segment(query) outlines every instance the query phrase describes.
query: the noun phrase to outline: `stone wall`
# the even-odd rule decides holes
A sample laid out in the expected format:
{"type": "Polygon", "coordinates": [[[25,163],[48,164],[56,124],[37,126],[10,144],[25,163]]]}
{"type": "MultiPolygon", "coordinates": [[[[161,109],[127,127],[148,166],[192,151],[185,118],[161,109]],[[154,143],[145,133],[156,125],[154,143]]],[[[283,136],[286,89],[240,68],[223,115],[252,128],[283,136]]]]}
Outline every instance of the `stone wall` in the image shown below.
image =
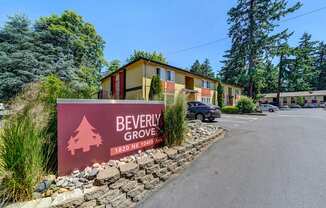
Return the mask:
{"type": "Polygon", "coordinates": [[[151,191],[160,187],[167,180],[172,176],[177,174],[189,164],[202,152],[203,152],[213,143],[224,136],[224,130],[211,124],[203,124],[200,122],[196,121],[189,123],[190,132],[187,140],[183,145],[170,148],[166,147],[151,150],[124,158],[118,161],[111,161],[101,164],[94,164],[93,167],[89,167],[82,171],[74,171],[71,176],[60,177],[56,178],[52,184],[44,190],[40,197],[42,197],[29,202],[13,204],[7,207],[34,207],[38,208],[43,207],[56,207],[60,208],[67,207],[111,207],[118,208],[133,207],[141,200],[150,195],[151,191]]]}

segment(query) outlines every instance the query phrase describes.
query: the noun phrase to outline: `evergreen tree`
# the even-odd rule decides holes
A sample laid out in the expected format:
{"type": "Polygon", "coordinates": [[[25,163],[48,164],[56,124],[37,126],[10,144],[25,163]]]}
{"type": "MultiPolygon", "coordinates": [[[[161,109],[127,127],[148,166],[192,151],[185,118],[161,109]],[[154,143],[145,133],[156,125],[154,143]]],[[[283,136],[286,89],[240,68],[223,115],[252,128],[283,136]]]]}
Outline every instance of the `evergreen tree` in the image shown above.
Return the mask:
{"type": "Polygon", "coordinates": [[[159,62],[167,64],[168,63],[166,59],[163,54],[155,51],[154,52],[150,52],[139,50],[134,50],[133,54],[128,58],[127,57],[127,62],[131,62],[136,60],[140,58],[144,58],[159,62]]]}
{"type": "Polygon", "coordinates": [[[217,98],[218,106],[222,109],[224,105],[224,97],[223,93],[224,93],[223,87],[220,81],[218,82],[217,91],[217,98]]]}
{"type": "Polygon", "coordinates": [[[25,84],[39,79],[43,76],[51,74],[57,74],[62,80],[72,82],[72,85],[79,89],[84,96],[86,92],[92,94],[99,88],[100,70],[105,63],[103,54],[104,42],[91,24],[84,22],[82,18],[73,12],[66,11],[60,16],[53,15],[49,17],[42,17],[32,28],[30,21],[24,16],[18,15],[11,17],[0,30],[0,98],[5,100],[9,99],[17,94],[25,84]]]}
{"type": "Polygon", "coordinates": [[[201,66],[202,75],[205,75],[203,76],[214,78],[214,76],[215,76],[212,68],[208,59],[206,58],[201,66]]]}
{"type": "Polygon", "coordinates": [[[316,67],[318,71],[318,76],[317,81],[318,79],[317,85],[317,89],[320,90],[326,90],[326,45],[324,42],[320,42],[318,47],[317,60],[316,67]]]}
{"type": "Polygon", "coordinates": [[[153,76],[151,82],[149,94],[149,100],[162,100],[163,98],[163,93],[160,77],[158,76],[153,76]]]}
{"type": "Polygon", "coordinates": [[[316,42],[311,41],[311,35],[304,33],[300,40],[299,45],[294,49],[295,61],[293,67],[290,68],[287,81],[288,81],[287,91],[300,91],[313,90],[317,84],[318,78],[318,73],[315,66],[316,60],[316,42]]]}
{"type": "Polygon", "coordinates": [[[196,59],[192,66],[191,67],[190,72],[191,72],[202,75],[208,77],[214,78],[215,76],[212,68],[210,64],[209,59],[206,58],[202,64],[196,59]]]}
{"type": "MultiPolygon", "coordinates": [[[[37,35],[37,40],[41,47],[49,45],[53,48],[43,47],[43,53],[47,56],[56,56],[62,54],[60,58],[64,61],[71,61],[74,65],[70,67],[76,68],[76,73],[69,75],[69,79],[75,81],[75,86],[81,89],[86,87],[95,89],[96,91],[99,86],[100,74],[102,68],[106,63],[104,56],[104,40],[97,34],[93,25],[84,21],[82,17],[72,11],[64,11],[62,15],[53,15],[40,18],[36,23],[34,27],[37,35]],[[96,81],[88,79],[86,75],[87,74],[92,74],[96,81]],[[85,72],[86,74],[81,74],[85,72]]],[[[55,63],[58,63],[57,59],[55,63]]],[[[87,91],[88,89],[83,89],[87,91]]]]}
{"type": "Polygon", "coordinates": [[[6,100],[17,94],[22,88],[25,84],[30,82],[36,80],[40,72],[38,68],[39,64],[37,58],[37,54],[34,53],[33,36],[30,26],[30,22],[25,16],[17,15],[16,16],[10,17],[3,27],[0,31],[0,100],[6,100]]]}
{"type": "Polygon", "coordinates": [[[293,12],[301,7],[300,2],[289,8],[286,0],[277,0],[273,1],[267,0],[238,0],[237,5],[228,12],[229,17],[228,22],[230,26],[229,32],[229,36],[232,42],[232,46],[225,56],[226,60],[224,61],[225,65],[222,70],[222,76],[225,82],[230,82],[229,77],[236,73],[232,72],[233,69],[242,74],[237,75],[235,79],[247,88],[247,92],[250,97],[254,97],[256,92],[254,91],[255,83],[254,79],[257,67],[262,60],[266,53],[270,53],[270,49],[277,44],[279,40],[286,38],[290,35],[286,29],[280,32],[274,33],[276,27],[279,20],[288,14],[293,12]],[[237,69],[240,65],[241,69],[237,69]]]}
{"type": "Polygon", "coordinates": [[[201,74],[202,73],[201,68],[202,70],[201,65],[199,61],[199,60],[196,59],[192,66],[191,65],[190,72],[198,74],[201,74]]]}
{"type": "Polygon", "coordinates": [[[121,67],[121,62],[117,59],[115,59],[111,61],[108,63],[108,70],[109,74],[111,72],[113,72],[117,70],[121,67]]]}

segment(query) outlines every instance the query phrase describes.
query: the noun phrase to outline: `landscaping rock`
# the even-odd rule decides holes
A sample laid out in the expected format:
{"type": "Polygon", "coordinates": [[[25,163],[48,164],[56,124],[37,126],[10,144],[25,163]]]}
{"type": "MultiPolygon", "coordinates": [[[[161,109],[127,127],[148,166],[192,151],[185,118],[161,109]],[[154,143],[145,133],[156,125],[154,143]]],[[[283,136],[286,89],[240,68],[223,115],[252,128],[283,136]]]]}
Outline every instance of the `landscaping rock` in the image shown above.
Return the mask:
{"type": "Polygon", "coordinates": [[[153,157],[153,158],[156,163],[161,163],[159,162],[163,161],[167,159],[167,155],[161,152],[158,152],[154,153],[152,157],[153,157]]]}
{"type": "Polygon", "coordinates": [[[81,205],[84,200],[83,194],[81,189],[75,189],[75,190],[68,192],[63,193],[58,195],[58,196],[54,198],[51,204],[52,207],[58,207],[63,206],[68,207],[70,206],[66,206],[67,204],[74,205],[81,205]]]}
{"type": "Polygon", "coordinates": [[[138,165],[136,163],[132,162],[128,163],[122,164],[120,164],[119,167],[121,174],[122,175],[128,178],[136,174],[136,173],[138,169],[138,165]]]}
{"type": "Polygon", "coordinates": [[[118,169],[114,167],[110,167],[103,169],[99,170],[99,171],[94,182],[94,185],[104,185],[106,183],[110,184],[116,181],[120,178],[120,173],[118,169]]]}
{"type": "Polygon", "coordinates": [[[108,186],[97,186],[97,187],[95,186],[90,189],[84,190],[84,199],[87,201],[94,200],[92,199],[97,199],[104,195],[105,193],[109,191],[109,190],[108,186]]]}

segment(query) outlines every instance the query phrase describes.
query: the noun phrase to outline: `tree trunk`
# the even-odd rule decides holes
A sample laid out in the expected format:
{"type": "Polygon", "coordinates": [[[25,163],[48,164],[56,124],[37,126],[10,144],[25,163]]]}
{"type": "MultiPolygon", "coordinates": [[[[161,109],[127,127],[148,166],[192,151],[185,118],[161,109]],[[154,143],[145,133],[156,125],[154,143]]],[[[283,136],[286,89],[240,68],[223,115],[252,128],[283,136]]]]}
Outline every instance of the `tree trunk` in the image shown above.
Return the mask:
{"type": "Polygon", "coordinates": [[[277,97],[277,101],[279,108],[280,106],[280,95],[282,88],[282,82],[283,72],[284,74],[283,69],[283,61],[284,55],[282,54],[280,58],[279,69],[278,82],[277,97]]]}
{"type": "Polygon", "coordinates": [[[249,17],[249,47],[250,51],[249,58],[249,67],[248,76],[249,74],[248,93],[249,97],[254,97],[253,86],[254,88],[254,81],[253,79],[255,67],[255,60],[256,52],[254,48],[254,37],[255,25],[254,12],[255,0],[251,0],[250,2],[249,17]]]}

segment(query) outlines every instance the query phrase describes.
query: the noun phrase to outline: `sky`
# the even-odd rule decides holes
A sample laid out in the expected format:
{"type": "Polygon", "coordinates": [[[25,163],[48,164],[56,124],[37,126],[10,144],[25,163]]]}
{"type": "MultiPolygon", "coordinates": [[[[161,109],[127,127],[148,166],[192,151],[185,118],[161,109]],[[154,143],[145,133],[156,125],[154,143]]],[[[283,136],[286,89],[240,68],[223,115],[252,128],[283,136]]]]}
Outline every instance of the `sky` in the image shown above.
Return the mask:
{"type": "MultiPolygon", "coordinates": [[[[236,4],[236,0],[139,0],[121,0],[117,1],[109,0],[51,0],[0,0],[0,28],[9,16],[19,13],[27,16],[33,21],[42,16],[47,16],[53,14],[60,14],[65,10],[72,10],[83,16],[85,21],[92,23],[105,41],[105,56],[107,60],[119,59],[124,63],[129,55],[135,50],[158,51],[163,53],[167,58],[169,64],[184,68],[189,68],[196,59],[202,61],[206,58],[209,59],[215,71],[219,71],[222,66],[220,62],[223,58],[224,52],[230,48],[230,42],[227,36],[228,31],[227,16],[227,11],[236,4]],[[208,41],[213,43],[205,45],[208,41]],[[203,47],[195,47],[199,45],[204,45],[203,47]],[[222,41],[214,41],[222,39],[222,41]],[[190,50],[182,50],[191,48],[190,50]]],[[[326,9],[318,12],[291,20],[283,22],[279,29],[289,28],[289,30],[295,32],[290,40],[290,44],[295,45],[304,32],[311,33],[314,40],[326,41],[326,9]]],[[[287,19],[326,6],[326,0],[300,0],[304,6],[297,12],[289,15],[287,19]]],[[[290,6],[297,1],[289,0],[290,6]]]]}

